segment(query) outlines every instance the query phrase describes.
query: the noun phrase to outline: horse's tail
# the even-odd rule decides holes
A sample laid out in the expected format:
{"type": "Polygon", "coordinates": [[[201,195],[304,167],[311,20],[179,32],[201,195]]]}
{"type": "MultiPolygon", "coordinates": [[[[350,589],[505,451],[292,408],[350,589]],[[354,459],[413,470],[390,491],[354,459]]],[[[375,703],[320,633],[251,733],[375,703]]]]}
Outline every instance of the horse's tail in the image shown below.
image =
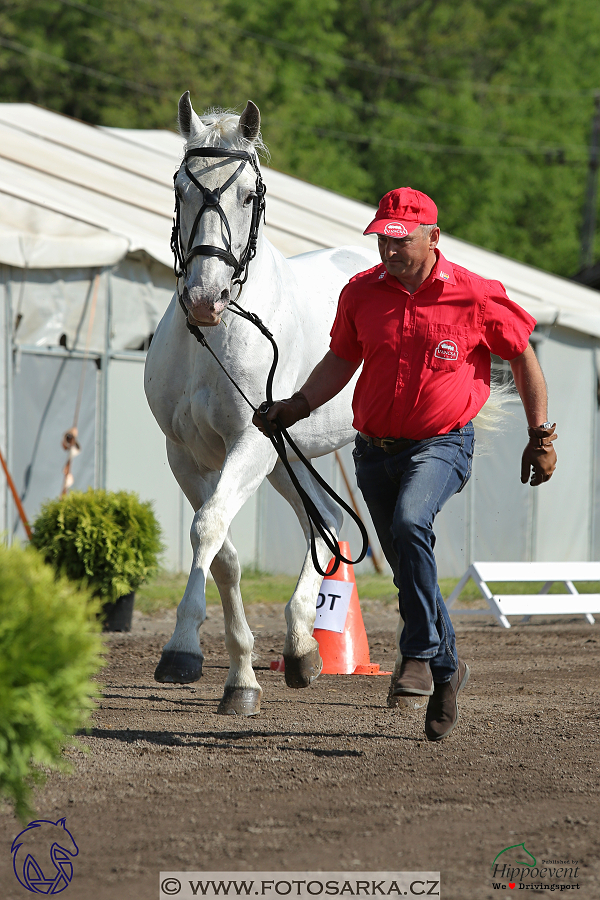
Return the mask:
{"type": "Polygon", "coordinates": [[[477,432],[482,432],[484,451],[487,442],[487,438],[503,430],[506,417],[514,415],[506,406],[507,402],[515,398],[515,389],[513,384],[492,382],[490,386],[490,397],[473,421],[477,432]]]}

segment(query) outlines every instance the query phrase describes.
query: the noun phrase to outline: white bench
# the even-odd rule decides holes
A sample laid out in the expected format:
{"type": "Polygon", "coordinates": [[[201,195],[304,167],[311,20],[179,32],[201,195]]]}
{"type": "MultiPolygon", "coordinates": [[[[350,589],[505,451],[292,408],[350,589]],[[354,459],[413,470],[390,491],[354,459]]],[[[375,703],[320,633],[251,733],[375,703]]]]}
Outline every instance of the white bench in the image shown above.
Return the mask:
{"type": "Polygon", "coordinates": [[[490,610],[505,629],[511,626],[506,616],[522,616],[525,622],[532,615],[584,615],[589,624],[595,624],[593,613],[600,614],[600,594],[579,594],[572,582],[600,582],[600,562],[475,562],[470,566],[457,585],[446,602],[447,607],[451,613],[472,614],[488,614],[490,610]],[[487,582],[512,582],[545,582],[538,594],[492,594],[487,582]],[[455,608],[455,604],[469,579],[473,579],[488,604],[489,609],[473,609],[455,608]],[[554,582],[563,582],[568,593],[560,594],[548,594],[554,582]]]}

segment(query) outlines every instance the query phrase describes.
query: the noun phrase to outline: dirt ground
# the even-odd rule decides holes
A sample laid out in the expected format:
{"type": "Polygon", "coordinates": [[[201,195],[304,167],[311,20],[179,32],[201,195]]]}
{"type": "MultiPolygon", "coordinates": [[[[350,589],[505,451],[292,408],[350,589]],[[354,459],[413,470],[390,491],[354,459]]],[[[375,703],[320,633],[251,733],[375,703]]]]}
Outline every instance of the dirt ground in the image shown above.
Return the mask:
{"type": "MultiPolygon", "coordinates": [[[[90,752],[72,751],[72,774],[54,774],[36,795],[38,817],[55,821],[63,816],[79,847],[73,881],[63,893],[65,900],[158,900],[160,871],[440,871],[443,900],[486,900],[497,895],[492,883],[491,863],[503,849],[522,842],[536,860],[577,860],[566,896],[600,899],[600,734],[600,629],[581,618],[539,619],[504,630],[487,617],[457,617],[458,649],[471,666],[471,678],[461,698],[459,726],[447,740],[432,745],[423,738],[423,710],[402,711],[385,706],[389,677],[323,676],[303,692],[287,689],[282,675],[268,668],[282,647],[284,620],[281,606],[251,605],[247,617],[256,636],[258,678],[264,690],[261,716],[249,719],[215,715],[227,670],[221,610],[212,606],[202,634],[206,673],[199,684],[181,687],[156,684],[152,675],[162,646],[173,631],[174,613],[155,620],[136,614],[133,633],[106,637],[108,666],[102,673],[103,694],[90,734],[81,739],[90,752]]],[[[372,660],[389,670],[394,660],[395,612],[383,603],[362,601],[372,660]]],[[[4,900],[22,900],[29,895],[12,872],[10,845],[22,827],[6,808],[1,815],[0,894],[4,900]]],[[[505,878],[503,892],[525,892],[505,878]]]]}

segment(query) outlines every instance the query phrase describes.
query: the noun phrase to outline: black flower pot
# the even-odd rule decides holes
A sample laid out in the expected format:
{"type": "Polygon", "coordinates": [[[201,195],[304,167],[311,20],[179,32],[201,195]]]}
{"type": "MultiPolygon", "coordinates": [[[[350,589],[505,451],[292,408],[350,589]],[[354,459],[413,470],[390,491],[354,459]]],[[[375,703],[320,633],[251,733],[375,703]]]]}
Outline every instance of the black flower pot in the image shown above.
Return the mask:
{"type": "Polygon", "coordinates": [[[126,632],[131,631],[133,609],[135,596],[135,592],[131,592],[130,594],[122,596],[114,602],[104,604],[102,609],[103,621],[103,631],[108,632],[126,632]]]}

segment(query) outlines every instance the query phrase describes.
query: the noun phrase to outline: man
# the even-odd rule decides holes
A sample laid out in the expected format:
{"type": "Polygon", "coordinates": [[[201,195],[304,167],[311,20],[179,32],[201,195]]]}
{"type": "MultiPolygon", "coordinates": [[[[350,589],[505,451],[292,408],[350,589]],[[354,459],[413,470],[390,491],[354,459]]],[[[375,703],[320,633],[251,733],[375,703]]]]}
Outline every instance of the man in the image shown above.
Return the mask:
{"type": "Polygon", "coordinates": [[[474,434],[472,421],[489,397],[491,352],[509,361],[528,421],[529,441],[522,456],[521,481],[536,486],[551,478],[556,462],[554,425],[548,422],[546,383],[529,340],[536,321],[509,298],[500,282],[486,280],[444,259],[438,249],[437,206],[425,194],[407,187],[385,194],[365,234],[376,233],[382,264],[355,276],[341,292],[329,350],[293,398],[274,403],[266,415],[271,422],[277,417],[286,429],[337,394],[364,363],[353,397],[354,424],[358,432],[353,453],[358,481],[399,592],[399,606],[404,625],[399,643],[403,661],[392,694],[401,697],[428,696],[424,733],[433,742],[450,735],[458,719],[457,696],[469,678],[469,667],[457,655],[454,630],[437,583],[433,526],[435,516],[450,497],[463,489],[471,474],[474,434]]]}

